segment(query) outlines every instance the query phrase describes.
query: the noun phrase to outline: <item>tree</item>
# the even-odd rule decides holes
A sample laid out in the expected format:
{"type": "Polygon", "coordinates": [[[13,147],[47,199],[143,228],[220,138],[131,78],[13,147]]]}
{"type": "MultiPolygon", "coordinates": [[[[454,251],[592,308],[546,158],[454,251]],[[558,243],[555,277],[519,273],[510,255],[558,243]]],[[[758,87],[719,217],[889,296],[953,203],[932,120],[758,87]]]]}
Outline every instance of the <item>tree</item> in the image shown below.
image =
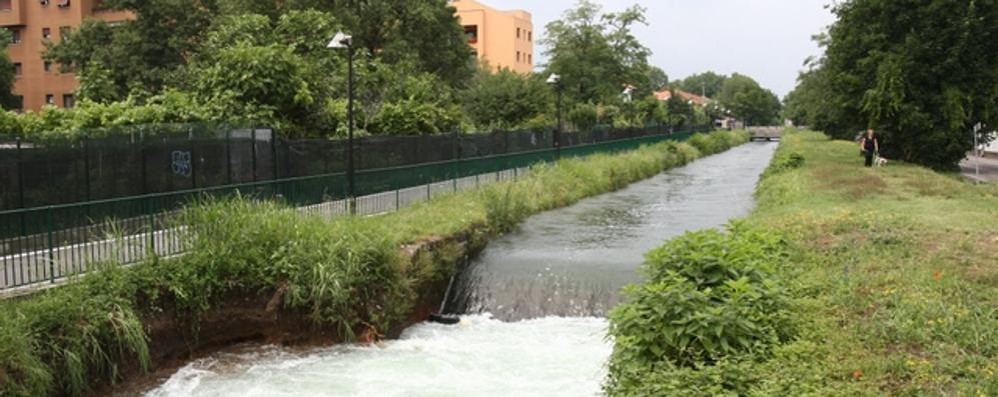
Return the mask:
{"type": "Polygon", "coordinates": [[[15,79],[14,66],[6,50],[12,39],[11,34],[7,29],[0,29],[0,109],[6,110],[19,108],[21,105],[19,100],[12,92],[15,79]]]}
{"type": "Polygon", "coordinates": [[[528,76],[519,74],[505,68],[493,74],[483,67],[463,97],[464,106],[470,118],[479,126],[489,128],[516,128],[542,114],[551,110],[553,102],[551,90],[539,76],[528,76]]]}
{"type": "Polygon", "coordinates": [[[653,92],[657,92],[667,88],[670,82],[669,78],[665,71],[660,68],[656,66],[651,66],[648,70],[648,75],[649,89],[653,92]]]}
{"type": "Polygon", "coordinates": [[[832,7],[837,19],[821,42],[827,50],[816,71],[802,77],[798,88],[790,99],[810,118],[821,121],[829,134],[842,138],[852,138],[860,130],[870,127],[880,130],[883,151],[902,159],[940,169],[954,168],[973,146],[972,126],[979,123],[991,128],[998,125],[998,39],[998,1],[982,0],[963,2],[948,0],[929,0],[921,2],[902,2],[882,0],[852,0],[832,7]],[[814,98],[824,98],[823,106],[835,106],[837,111],[821,112],[814,98]]]}
{"type": "Polygon", "coordinates": [[[580,0],[576,8],[567,11],[561,19],[547,25],[548,36],[541,42],[547,47],[545,54],[551,59],[546,72],[561,74],[567,97],[573,102],[590,102],[597,103],[615,100],[628,84],[646,91],[650,90],[650,68],[647,62],[650,51],[637,40],[631,32],[632,25],[645,23],[644,8],[635,6],[617,14],[602,14],[602,7],[589,0],[580,0]]]}
{"type": "Polygon", "coordinates": [[[689,76],[678,82],[678,87],[682,90],[700,95],[705,93],[705,97],[714,98],[720,93],[723,86],[728,77],[724,75],[720,75],[712,71],[706,72],[689,76]]]}
{"type": "Polygon", "coordinates": [[[778,97],[770,91],[761,87],[755,80],[747,76],[735,73],[730,78],[726,79],[717,98],[733,115],[751,125],[769,124],[778,123],[781,105],[778,97]]]}

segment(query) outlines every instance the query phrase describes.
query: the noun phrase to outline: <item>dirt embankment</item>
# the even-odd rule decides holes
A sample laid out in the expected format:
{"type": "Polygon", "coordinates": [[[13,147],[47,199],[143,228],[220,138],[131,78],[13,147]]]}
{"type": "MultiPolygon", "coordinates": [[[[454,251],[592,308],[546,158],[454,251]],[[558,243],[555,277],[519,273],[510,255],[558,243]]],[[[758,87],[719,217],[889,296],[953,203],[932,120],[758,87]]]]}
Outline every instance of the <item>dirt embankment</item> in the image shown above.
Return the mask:
{"type": "MultiPolygon", "coordinates": [[[[197,324],[191,324],[177,317],[173,308],[166,307],[156,313],[148,313],[143,320],[149,340],[150,368],[143,370],[137,361],[121,363],[119,370],[125,381],[117,385],[96,385],[93,396],[136,393],[155,385],[159,380],[191,361],[239,344],[254,343],[301,347],[324,346],[345,342],[348,338],[335,327],[318,327],[308,317],[306,312],[286,309],[283,304],[286,287],[278,286],[266,291],[246,291],[229,294],[203,315],[197,324]]],[[[402,247],[401,252],[405,261],[413,265],[430,262],[445,269],[458,269],[466,259],[479,253],[486,243],[481,233],[471,232],[448,238],[433,238],[402,247]]],[[[425,321],[439,308],[452,274],[442,273],[415,286],[416,299],[406,319],[387,330],[375,330],[364,327],[352,331],[360,342],[373,342],[379,339],[395,339],[409,326],[425,321]]]]}

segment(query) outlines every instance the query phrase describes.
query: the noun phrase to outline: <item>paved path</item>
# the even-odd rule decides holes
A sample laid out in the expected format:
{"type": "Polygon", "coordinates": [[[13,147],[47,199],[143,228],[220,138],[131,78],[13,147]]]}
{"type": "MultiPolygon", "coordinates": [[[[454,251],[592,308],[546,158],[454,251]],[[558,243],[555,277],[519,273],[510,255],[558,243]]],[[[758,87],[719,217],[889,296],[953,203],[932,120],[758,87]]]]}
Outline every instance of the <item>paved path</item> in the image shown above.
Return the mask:
{"type": "Polygon", "coordinates": [[[984,157],[979,159],[975,157],[971,157],[961,163],[961,168],[964,175],[973,180],[984,182],[998,182],[998,153],[987,153],[984,157]],[[979,160],[980,177],[977,176],[977,164],[979,160]]]}

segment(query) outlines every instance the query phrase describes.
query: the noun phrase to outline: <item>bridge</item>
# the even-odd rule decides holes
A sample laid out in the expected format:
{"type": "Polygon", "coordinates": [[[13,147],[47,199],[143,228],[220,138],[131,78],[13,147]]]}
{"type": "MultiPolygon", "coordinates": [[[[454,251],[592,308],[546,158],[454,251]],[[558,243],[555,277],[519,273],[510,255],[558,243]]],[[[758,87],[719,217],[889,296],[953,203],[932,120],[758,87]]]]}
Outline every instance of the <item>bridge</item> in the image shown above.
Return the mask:
{"type": "Polygon", "coordinates": [[[770,126],[766,127],[749,127],[748,130],[750,132],[752,141],[769,141],[780,140],[783,131],[783,127],[777,126],[770,126]]]}

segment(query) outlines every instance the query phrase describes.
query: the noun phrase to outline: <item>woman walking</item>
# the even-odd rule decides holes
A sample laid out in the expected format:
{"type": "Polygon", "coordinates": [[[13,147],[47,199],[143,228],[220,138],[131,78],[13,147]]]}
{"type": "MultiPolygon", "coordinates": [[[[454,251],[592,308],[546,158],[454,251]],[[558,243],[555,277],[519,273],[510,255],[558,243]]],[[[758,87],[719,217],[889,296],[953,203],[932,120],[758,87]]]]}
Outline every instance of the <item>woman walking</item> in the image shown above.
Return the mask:
{"type": "Polygon", "coordinates": [[[879,155],[879,143],[876,137],[873,129],[868,129],[860,142],[860,147],[862,152],[865,157],[865,167],[872,167],[873,165],[874,156],[879,155]]]}

